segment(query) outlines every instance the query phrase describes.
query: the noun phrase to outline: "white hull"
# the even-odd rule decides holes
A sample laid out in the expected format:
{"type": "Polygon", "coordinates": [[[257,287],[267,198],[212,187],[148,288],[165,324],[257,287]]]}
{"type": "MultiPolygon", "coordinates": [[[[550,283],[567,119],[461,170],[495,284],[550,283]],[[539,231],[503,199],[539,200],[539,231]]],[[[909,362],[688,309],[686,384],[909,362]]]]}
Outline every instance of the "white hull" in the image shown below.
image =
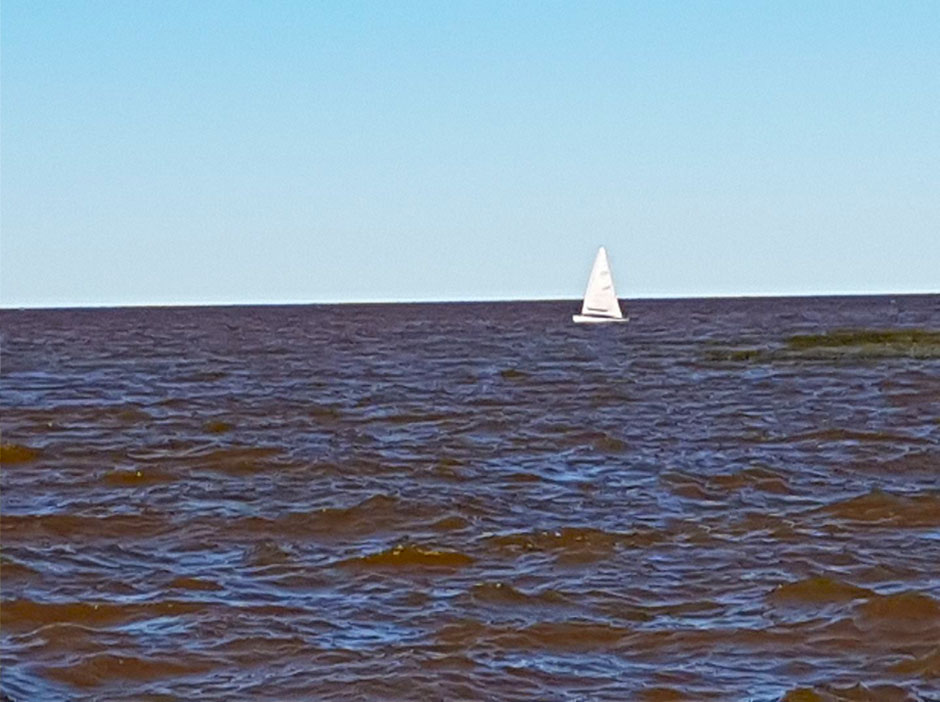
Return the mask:
{"type": "Polygon", "coordinates": [[[612,317],[593,316],[581,315],[572,315],[573,322],[578,323],[590,323],[594,324],[601,323],[620,323],[627,322],[629,318],[625,317],[618,318],[612,317]]]}

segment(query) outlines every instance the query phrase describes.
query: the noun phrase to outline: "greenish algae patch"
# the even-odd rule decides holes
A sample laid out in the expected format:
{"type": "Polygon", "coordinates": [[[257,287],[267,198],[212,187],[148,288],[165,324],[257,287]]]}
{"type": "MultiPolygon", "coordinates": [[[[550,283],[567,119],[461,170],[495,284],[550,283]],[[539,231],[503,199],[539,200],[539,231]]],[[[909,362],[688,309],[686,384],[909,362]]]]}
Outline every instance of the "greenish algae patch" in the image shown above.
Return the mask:
{"type": "Polygon", "coordinates": [[[899,344],[908,346],[917,345],[940,345],[940,331],[933,331],[918,329],[842,329],[821,334],[799,335],[790,336],[787,340],[787,345],[794,349],[821,347],[829,348],[850,346],[899,344]]]}
{"type": "Polygon", "coordinates": [[[917,329],[841,329],[819,334],[801,334],[788,337],[782,343],[775,346],[742,348],[733,346],[709,349],[705,358],[710,361],[740,363],[759,363],[781,361],[814,361],[871,360],[897,358],[940,359],[940,331],[917,329]]]}
{"type": "Polygon", "coordinates": [[[228,422],[217,420],[207,422],[205,428],[208,433],[219,434],[226,433],[232,430],[232,425],[228,422]]]}
{"type": "Polygon", "coordinates": [[[528,373],[513,368],[509,368],[500,371],[501,377],[507,380],[520,380],[524,379],[528,377],[528,373]]]}
{"type": "Polygon", "coordinates": [[[309,410],[309,416],[316,421],[321,422],[334,422],[339,420],[341,416],[340,410],[335,407],[323,405],[314,405],[309,410]]]}
{"type": "Polygon", "coordinates": [[[805,688],[797,688],[788,692],[783,699],[783,702],[824,702],[824,698],[812,689],[803,687],[805,688]]]}

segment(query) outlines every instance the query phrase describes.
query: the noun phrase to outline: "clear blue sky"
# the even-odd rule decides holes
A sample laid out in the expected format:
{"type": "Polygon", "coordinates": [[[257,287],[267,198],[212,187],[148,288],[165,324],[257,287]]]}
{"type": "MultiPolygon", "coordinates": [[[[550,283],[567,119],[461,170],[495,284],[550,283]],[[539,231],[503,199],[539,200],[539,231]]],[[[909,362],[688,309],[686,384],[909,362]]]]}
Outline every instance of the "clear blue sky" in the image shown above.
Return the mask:
{"type": "Polygon", "coordinates": [[[302,302],[580,297],[598,244],[607,245],[621,297],[940,291],[940,2],[799,1],[491,2],[146,0],[87,2],[2,0],[2,218],[0,302],[3,306],[215,302],[302,302]]]}

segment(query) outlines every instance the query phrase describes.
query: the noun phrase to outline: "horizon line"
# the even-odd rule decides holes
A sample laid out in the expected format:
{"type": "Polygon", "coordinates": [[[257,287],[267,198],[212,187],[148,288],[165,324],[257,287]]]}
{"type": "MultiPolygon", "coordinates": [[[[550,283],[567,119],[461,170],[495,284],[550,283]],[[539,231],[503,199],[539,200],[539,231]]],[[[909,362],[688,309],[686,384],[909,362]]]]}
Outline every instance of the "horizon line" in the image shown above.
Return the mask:
{"type": "MultiPolygon", "coordinates": [[[[196,307],[269,307],[292,306],[392,305],[448,304],[502,303],[547,302],[579,302],[583,298],[551,297],[519,298],[493,298],[471,299],[417,299],[381,300],[313,301],[202,301],[133,303],[106,303],[47,305],[18,305],[10,306],[0,303],[0,311],[41,310],[187,308],[196,307]]],[[[618,300],[633,301],[696,300],[776,299],[797,298],[916,296],[940,295],[940,291],[914,291],[840,292],[793,293],[751,293],[702,295],[698,296],[684,295],[672,295],[629,297],[618,297],[618,300]]]]}

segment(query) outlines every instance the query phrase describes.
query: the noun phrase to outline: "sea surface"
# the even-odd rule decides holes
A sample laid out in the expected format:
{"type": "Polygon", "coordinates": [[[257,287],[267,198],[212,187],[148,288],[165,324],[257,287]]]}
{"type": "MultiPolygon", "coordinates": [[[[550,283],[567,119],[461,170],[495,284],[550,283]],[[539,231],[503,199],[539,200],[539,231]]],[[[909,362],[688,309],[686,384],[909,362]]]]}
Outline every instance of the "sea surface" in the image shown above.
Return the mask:
{"type": "Polygon", "coordinates": [[[595,700],[920,701],[940,699],[940,356],[930,344],[793,342],[792,335],[819,335],[839,329],[940,330],[940,296],[628,301],[629,324],[596,326],[572,325],[577,302],[51,310],[1,311],[2,473],[0,696],[9,701],[332,700],[532,700],[586,702],[595,700]]]}

